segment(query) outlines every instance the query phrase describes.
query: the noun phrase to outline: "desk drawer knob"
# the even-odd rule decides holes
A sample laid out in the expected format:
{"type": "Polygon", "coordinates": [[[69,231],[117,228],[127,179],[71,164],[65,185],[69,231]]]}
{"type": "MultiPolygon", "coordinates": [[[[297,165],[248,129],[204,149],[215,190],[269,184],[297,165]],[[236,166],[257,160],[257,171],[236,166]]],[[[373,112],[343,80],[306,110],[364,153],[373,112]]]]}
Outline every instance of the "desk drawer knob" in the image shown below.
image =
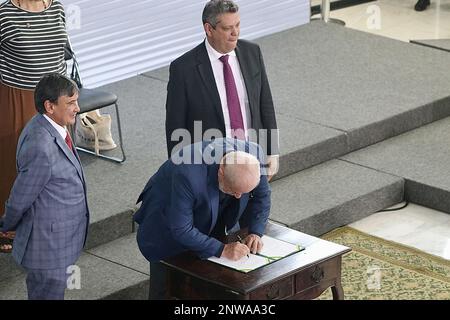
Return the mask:
{"type": "Polygon", "coordinates": [[[315,283],[319,283],[324,277],[324,272],[322,268],[318,266],[316,266],[312,274],[311,275],[311,280],[315,282],[315,283]]]}
{"type": "Polygon", "coordinates": [[[266,295],[267,297],[267,298],[271,300],[276,298],[279,297],[280,293],[280,289],[278,285],[274,284],[273,284],[268,291],[266,295]]]}

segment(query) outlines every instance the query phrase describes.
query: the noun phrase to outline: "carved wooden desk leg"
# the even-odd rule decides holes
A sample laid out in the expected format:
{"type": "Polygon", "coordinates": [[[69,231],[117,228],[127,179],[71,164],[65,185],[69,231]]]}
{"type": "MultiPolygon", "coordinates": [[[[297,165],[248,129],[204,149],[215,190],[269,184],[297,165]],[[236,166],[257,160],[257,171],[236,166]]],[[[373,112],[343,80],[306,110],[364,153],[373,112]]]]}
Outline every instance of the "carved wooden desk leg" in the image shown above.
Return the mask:
{"type": "Polygon", "coordinates": [[[333,300],[344,300],[344,293],[341,282],[341,273],[342,259],[340,255],[337,259],[337,276],[335,282],[335,286],[331,287],[332,292],[333,300]]]}
{"type": "Polygon", "coordinates": [[[344,294],[340,279],[337,279],[336,281],[336,285],[332,287],[331,288],[332,292],[333,300],[344,300],[344,294]]]}

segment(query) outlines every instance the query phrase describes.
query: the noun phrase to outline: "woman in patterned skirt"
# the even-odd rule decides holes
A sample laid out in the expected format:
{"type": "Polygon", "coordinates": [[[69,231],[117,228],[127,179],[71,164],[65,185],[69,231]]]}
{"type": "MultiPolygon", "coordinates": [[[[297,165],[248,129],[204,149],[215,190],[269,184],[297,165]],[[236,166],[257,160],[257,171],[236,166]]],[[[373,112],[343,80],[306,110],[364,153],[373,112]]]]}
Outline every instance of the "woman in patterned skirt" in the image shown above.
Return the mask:
{"type": "MultiPolygon", "coordinates": [[[[67,37],[64,10],[62,4],[57,0],[9,0],[0,5],[0,150],[0,220],[4,213],[5,205],[16,176],[16,147],[19,136],[26,123],[36,114],[34,99],[34,89],[42,75],[52,72],[66,74],[66,64],[64,58],[64,47],[67,41],[67,37]]],[[[0,252],[11,252],[13,234],[0,234],[0,252]]]]}

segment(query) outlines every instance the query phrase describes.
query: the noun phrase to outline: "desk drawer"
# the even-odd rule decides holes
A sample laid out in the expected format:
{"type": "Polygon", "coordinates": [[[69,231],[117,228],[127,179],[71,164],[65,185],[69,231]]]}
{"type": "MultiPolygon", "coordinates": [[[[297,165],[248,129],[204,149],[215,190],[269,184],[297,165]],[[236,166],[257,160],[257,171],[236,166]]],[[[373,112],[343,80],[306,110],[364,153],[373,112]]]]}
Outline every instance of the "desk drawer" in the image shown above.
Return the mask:
{"type": "Polygon", "coordinates": [[[275,300],[284,299],[290,297],[294,294],[294,279],[291,275],[290,277],[282,279],[269,285],[268,285],[256,290],[250,294],[250,300],[275,300]]]}
{"type": "Polygon", "coordinates": [[[309,288],[320,285],[318,284],[334,279],[336,279],[339,275],[340,270],[339,265],[339,259],[335,258],[328,261],[323,262],[312,266],[306,269],[301,272],[296,274],[295,279],[295,292],[297,293],[309,288]]]}

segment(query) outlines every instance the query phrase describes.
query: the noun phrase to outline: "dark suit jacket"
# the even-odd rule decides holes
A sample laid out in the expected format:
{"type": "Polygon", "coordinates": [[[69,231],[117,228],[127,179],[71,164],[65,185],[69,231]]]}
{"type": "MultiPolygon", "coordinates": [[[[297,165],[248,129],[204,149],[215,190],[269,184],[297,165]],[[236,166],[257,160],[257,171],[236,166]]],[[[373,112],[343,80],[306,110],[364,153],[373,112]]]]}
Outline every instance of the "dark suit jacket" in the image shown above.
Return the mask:
{"type": "MultiPolygon", "coordinates": [[[[217,129],[221,131],[223,137],[225,137],[225,127],[220,98],[216,85],[212,68],[204,42],[171,63],[166,104],[166,138],[169,158],[173,148],[180,142],[171,140],[172,133],[175,129],[182,128],[187,129],[190,133],[192,141],[184,141],[183,146],[202,140],[203,133],[209,129],[217,129]],[[194,137],[194,121],[202,121],[202,129],[201,136],[194,137]]],[[[244,40],[239,40],[235,50],[244,80],[248,96],[250,111],[251,127],[259,132],[260,129],[277,129],[275,113],[272,98],[261,51],[258,45],[244,40]]],[[[269,130],[267,140],[250,140],[259,143],[267,154],[278,154],[278,134],[269,130]]]]}
{"type": "MultiPolygon", "coordinates": [[[[217,161],[202,160],[199,164],[176,164],[175,156],[163,164],[155,175],[151,177],[138,199],[142,204],[134,218],[139,225],[137,236],[138,245],[143,255],[150,261],[157,261],[188,250],[192,251],[202,258],[207,258],[213,256],[221,256],[224,244],[210,236],[218,218],[219,200],[218,177],[219,162],[224,153],[237,149],[254,154],[259,154],[259,159],[263,160],[263,151],[257,146],[249,150],[251,143],[229,139],[217,139],[213,142],[201,142],[185,147],[177,155],[192,157],[200,155],[197,159],[202,159],[203,154],[207,155],[212,154],[217,161]]],[[[240,220],[245,221],[250,233],[262,235],[266,225],[270,210],[270,189],[266,176],[262,175],[259,185],[252,191],[252,197],[244,193],[239,200],[237,211],[233,216],[237,219],[230,224],[233,225],[240,220]]]]}

